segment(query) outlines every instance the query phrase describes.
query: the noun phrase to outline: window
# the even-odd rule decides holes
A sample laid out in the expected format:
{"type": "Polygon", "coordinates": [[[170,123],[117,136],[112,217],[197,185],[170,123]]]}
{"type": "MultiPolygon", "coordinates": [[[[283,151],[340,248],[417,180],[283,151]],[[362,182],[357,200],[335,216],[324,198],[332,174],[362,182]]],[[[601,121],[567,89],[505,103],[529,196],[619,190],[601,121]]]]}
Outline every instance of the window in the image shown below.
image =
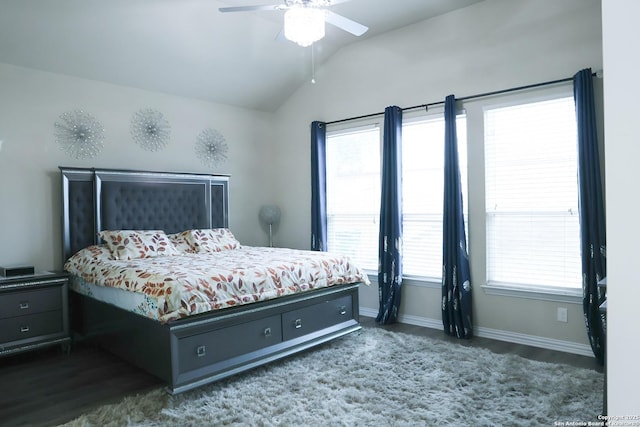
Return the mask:
{"type": "MultiPolygon", "coordinates": [[[[440,282],[442,275],[442,253],[444,178],[444,118],[441,114],[433,117],[409,121],[405,120],[403,124],[403,244],[403,274],[409,277],[427,278],[440,282]]],[[[466,116],[457,116],[457,130],[459,159],[464,207],[466,213],[467,187],[467,155],[466,116]]]]}
{"type": "MultiPolygon", "coordinates": [[[[477,233],[467,235],[475,249],[470,254],[478,268],[486,267],[486,293],[573,302],[581,293],[580,227],[578,205],[577,148],[577,128],[573,96],[568,87],[554,88],[527,94],[520,94],[469,102],[465,104],[466,113],[457,117],[458,146],[465,224],[469,225],[467,210],[470,203],[467,187],[478,196],[471,201],[480,209],[485,209],[484,217],[474,218],[471,225],[477,233]],[[473,177],[467,178],[467,133],[474,132],[471,146],[474,150],[473,177]],[[473,243],[473,237],[486,238],[486,254],[473,243]]],[[[329,128],[327,136],[327,184],[328,250],[348,254],[363,268],[370,272],[377,272],[378,254],[382,129],[372,122],[364,125],[349,123],[349,128],[329,128]]],[[[405,278],[440,283],[442,271],[442,218],[444,162],[444,118],[440,112],[404,114],[402,147],[403,223],[403,271],[405,278]]]]}
{"type": "Polygon", "coordinates": [[[581,282],[580,238],[578,206],[577,161],[577,129],[573,97],[564,97],[551,100],[485,110],[485,175],[487,254],[487,278],[489,283],[542,288],[580,288],[581,282]]]}
{"type": "Polygon", "coordinates": [[[380,171],[380,145],[381,133],[378,126],[365,127],[328,133],[326,147],[327,219],[327,243],[329,251],[342,253],[349,256],[363,269],[377,271],[378,265],[378,243],[381,182],[380,171]]]}
{"type": "MultiPolygon", "coordinates": [[[[327,229],[328,250],[348,255],[364,269],[374,271],[378,269],[378,248],[381,166],[381,128],[371,126],[367,128],[356,128],[327,133],[327,229]]],[[[440,114],[425,118],[404,119],[402,148],[403,154],[403,274],[408,277],[440,281],[442,272],[442,232],[444,169],[444,117],[440,114]]],[[[466,118],[460,115],[457,120],[459,159],[464,201],[466,197],[467,180],[466,175],[466,118]]]]}

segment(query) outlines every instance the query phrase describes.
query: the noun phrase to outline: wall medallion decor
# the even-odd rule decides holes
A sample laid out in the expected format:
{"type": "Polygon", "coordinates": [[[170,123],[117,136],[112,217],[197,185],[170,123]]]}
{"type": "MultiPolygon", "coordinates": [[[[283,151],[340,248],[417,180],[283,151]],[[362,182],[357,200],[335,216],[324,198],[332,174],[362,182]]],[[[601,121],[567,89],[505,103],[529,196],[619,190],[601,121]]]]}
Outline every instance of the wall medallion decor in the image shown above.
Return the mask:
{"type": "Polygon", "coordinates": [[[227,160],[228,147],[222,134],[215,129],[207,128],[198,135],[195,150],[197,156],[205,166],[212,167],[227,160]]]}
{"type": "Polygon", "coordinates": [[[131,133],[135,143],[139,144],[142,148],[148,151],[157,151],[163,148],[168,144],[171,130],[169,123],[164,117],[162,113],[156,110],[150,109],[141,109],[132,115],[131,124],[131,133]]]}
{"type": "Polygon", "coordinates": [[[56,141],[60,146],[68,155],[77,159],[89,159],[94,157],[99,153],[103,146],[104,134],[104,129],[101,123],[92,115],[81,110],[73,110],[63,113],[60,117],[60,121],[54,124],[55,128],[54,135],[56,141]]]}

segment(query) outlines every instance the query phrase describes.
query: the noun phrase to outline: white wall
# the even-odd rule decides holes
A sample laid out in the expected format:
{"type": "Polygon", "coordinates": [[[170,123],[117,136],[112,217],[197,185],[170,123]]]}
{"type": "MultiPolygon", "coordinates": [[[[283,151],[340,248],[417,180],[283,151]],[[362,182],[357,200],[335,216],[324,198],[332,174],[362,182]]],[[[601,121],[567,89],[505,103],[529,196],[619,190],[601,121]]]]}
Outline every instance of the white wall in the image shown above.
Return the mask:
{"type": "MultiPolygon", "coordinates": [[[[640,283],[637,270],[638,248],[640,229],[635,225],[640,207],[636,186],[640,179],[640,168],[636,167],[640,155],[640,129],[637,125],[637,110],[634,104],[640,96],[640,87],[637,83],[640,59],[630,48],[640,40],[640,31],[637,26],[637,18],[640,14],[640,2],[633,0],[605,0],[602,7],[603,23],[603,52],[605,75],[604,91],[606,136],[607,196],[608,317],[608,347],[607,358],[608,380],[608,413],[615,416],[632,415],[640,416],[640,398],[637,391],[640,380],[640,365],[638,361],[640,346],[638,339],[638,303],[640,299],[640,283]]],[[[640,424],[637,418],[622,421],[634,426],[640,424]]]]}
{"type": "Polygon", "coordinates": [[[92,167],[231,174],[230,227],[242,243],[253,245],[266,245],[266,235],[260,227],[257,217],[259,206],[271,200],[271,175],[272,115],[108,84],[0,64],[0,142],[0,221],[0,265],[29,264],[40,270],[61,268],[60,185],[58,166],[92,167]],[[63,112],[79,108],[92,114],[103,124],[106,136],[102,152],[95,159],[79,160],[68,157],[54,141],[54,124],[63,112]],[[160,110],[171,125],[171,138],[168,146],[157,152],[146,151],[133,142],[129,130],[131,116],[142,107],[160,110]],[[208,126],[223,133],[229,148],[228,161],[210,170],[199,162],[193,150],[197,135],[208,126]]]}
{"type": "MultiPolygon", "coordinates": [[[[283,208],[283,217],[277,238],[283,246],[309,248],[310,213],[309,124],[314,120],[329,121],[379,112],[389,105],[406,107],[444,100],[452,92],[458,97],[573,76],[579,70],[588,67],[598,71],[602,66],[601,16],[599,0],[487,0],[464,9],[351,45],[338,52],[316,72],[316,85],[309,83],[300,88],[277,113],[276,146],[278,202],[283,208]]],[[[569,304],[499,296],[486,295],[481,288],[485,280],[485,267],[483,189],[477,184],[482,179],[469,182],[470,251],[474,297],[475,325],[488,334],[506,334],[513,340],[521,336],[547,338],[576,344],[583,351],[589,352],[581,306],[577,303],[569,304]],[[554,319],[558,305],[569,308],[569,323],[559,323],[554,319]]],[[[440,325],[440,287],[427,288],[405,283],[400,316],[413,322],[440,325]]],[[[377,285],[361,289],[361,306],[377,312],[377,285]]],[[[470,172],[482,161],[482,150],[470,140],[469,154],[470,172]]]]}

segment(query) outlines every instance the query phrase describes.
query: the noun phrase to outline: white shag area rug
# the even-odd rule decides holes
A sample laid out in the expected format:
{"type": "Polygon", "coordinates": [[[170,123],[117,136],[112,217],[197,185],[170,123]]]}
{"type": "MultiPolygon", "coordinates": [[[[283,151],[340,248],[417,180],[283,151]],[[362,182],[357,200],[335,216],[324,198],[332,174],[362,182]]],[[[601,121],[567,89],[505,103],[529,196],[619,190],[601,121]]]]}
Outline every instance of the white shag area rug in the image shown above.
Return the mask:
{"type": "Polygon", "coordinates": [[[594,370],[528,360],[518,356],[497,354],[485,349],[375,328],[365,329],[303,353],[176,396],[169,396],[162,388],[143,395],[126,397],[119,403],[101,407],[70,422],[64,426],[393,426],[551,426],[557,423],[596,421],[602,407],[603,374],[594,370]]]}

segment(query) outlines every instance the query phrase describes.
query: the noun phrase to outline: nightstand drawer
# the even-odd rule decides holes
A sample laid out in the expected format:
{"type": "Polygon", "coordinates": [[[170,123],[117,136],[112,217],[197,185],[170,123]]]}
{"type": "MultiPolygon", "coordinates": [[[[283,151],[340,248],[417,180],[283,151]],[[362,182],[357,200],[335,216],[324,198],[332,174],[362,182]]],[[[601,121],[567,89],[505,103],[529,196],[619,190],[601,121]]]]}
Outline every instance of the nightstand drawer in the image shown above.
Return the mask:
{"type": "Polygon", "coordinates": [[[288,340],[303,336],[310,333],[315,332],[336,324],[353,319],[353,302],[351,296],[347,295],[339,298],[329,300],[293,311],[287,312],[282,314],[282,325],[283,339],[288,340]]]}
{"type": "Polygon", "coordinates": [[[48,335],[63,332],[62,311],[58,310],[35,314],[21,316],[0,320],[0,341],[5,343],[35,337],[48,335]]]}
{"type": "Polygon", "coordinates": [[[0,319],[57,310],[61,310],[62,304],[61,288],[57,286],[36,289],[4,293],[0,299],[0,319]]]}

